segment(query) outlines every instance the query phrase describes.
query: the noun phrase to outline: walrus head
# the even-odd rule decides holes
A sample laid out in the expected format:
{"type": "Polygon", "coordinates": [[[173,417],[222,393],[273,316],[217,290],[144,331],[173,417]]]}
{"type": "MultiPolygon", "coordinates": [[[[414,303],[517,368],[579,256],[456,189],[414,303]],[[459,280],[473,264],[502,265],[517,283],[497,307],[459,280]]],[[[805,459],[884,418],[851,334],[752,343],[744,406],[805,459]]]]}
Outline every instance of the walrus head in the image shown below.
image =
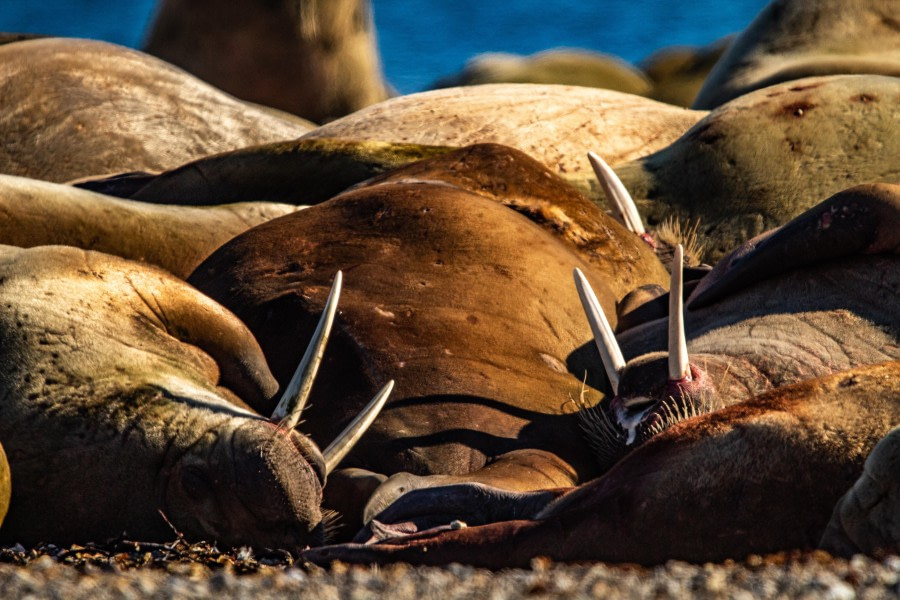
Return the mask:
{"type": "Polygon", "coordinates": [[[620,457],[624,450],[643,442],[682,419],[707,412],[716,405],[716,391],[705,370],[689,360],[684,329],[683,306],[683,249],[679,244],[674,251],[669,298],[669,351],[649,353],[626,364],[611,327],[588,282],[580,270],[575,269],[575,283],[591,328],[614,395],[605,412],[599,415],[593,412],[586,414],[585,424],[600,455],[613,459],[620,457]]]}
{"type": "Polygon", "coordinates": [[[375,418],[390,394],[394,382],[388,383],[329,447],[321,452],[312,440],[295,430],[323,355],[337,306],[343,276],[338,272],[320,321],[307,350],[271,418],[233,418],[221,427],[209,430],[197,439],[172,465],[165,491],[164,504],[167,518],[189,537],[213,540],[231,546],[246,544],[248,539],[258,546],[277,548],[299,549],[324,543],[329,522],[321,510],[323,488],[327,477],[375,418]]]}

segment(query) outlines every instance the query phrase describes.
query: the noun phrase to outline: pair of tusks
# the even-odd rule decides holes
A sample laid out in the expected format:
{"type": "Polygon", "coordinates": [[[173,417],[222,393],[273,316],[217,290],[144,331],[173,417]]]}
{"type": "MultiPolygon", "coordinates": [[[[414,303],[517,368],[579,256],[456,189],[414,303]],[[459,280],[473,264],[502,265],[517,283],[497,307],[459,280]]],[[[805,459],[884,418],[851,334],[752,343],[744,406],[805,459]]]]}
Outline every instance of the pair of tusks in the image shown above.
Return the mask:
{"type": "MultiPolygon", "coordinates": [[[[324,309],[312,338],[298,367],[292,377],[270,419],[286,429],[292,429],[298,424],[300,417],[309,397],[315,377],[322,360],[336,312],[342,285],[342,271],[337,271],[333,284],[324,309]]],[[[395,383],[391,379],[323,452],[326,470],[326,474],[331,473],[367,430],[382,409],[395,383]]]]}
{"type": "MultiPolygon", "coordinates": [[[[575,267],[574,272],[575,285],[594,336],[595,341],[614,394],[618,396],[618,391],[621,374],[626,365],[625,361],[612,329],[594,292],[581,270],[575,267]]],[[[669,295],[668,350],[668,376],[670,381],[682,381],[690,378],[689,360],[684,327],[683,304],[683,277],[682,273],[683,249],[679,243],[674,253],[669,295]]]]}

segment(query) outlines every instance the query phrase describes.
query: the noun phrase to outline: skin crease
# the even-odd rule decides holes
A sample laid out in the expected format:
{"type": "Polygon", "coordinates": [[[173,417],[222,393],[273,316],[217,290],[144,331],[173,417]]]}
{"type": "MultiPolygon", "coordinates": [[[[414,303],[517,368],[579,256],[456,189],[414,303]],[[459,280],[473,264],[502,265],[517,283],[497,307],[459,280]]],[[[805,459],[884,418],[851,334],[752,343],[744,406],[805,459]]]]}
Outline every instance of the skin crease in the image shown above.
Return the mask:
{"type": "Polygon", "coordinates": [[[825,528],[835,502],[861,472],[866,455],[900,417],[900,362],[864,367],[780,388],[721,411],[681,422],[632,452],[607,474],[572,491],[548,507],[536,520],[504,522],[440,533],[425,533],[366,546],[348,544],[305,551],[303,559],[323,565],[335,560],[354,563],[404,562],[435,565],[457,562],[488,568],[527,567],[536,555],[559,561],[633,562],[652,566],[673,559],[699,563],[815,546],[825,528]]]}
{"type": "Polygon", "coordinates": [[[235,96],[292,113],[315,122],[331,120],[388,98],[389,91],[383,79],[369,0],[313,0],[260,2],[240,1],[225,4],[211,0],[164,0],[160,4],[145,47],[146,51],[182,68],[235,96]]]}
{"type": "MultiPolygon", "coordinates": [[[[306,335],[325,295],[323,273],[341,269],[346,273],[341,312],[306,417],[312,429],[326,436],[352,414],[377,380],[396,378],[397,386],[383,413],[344,464],[386,474],[402,472],[435,478],[415,481],[412,487],[455,481],[475,481],[517,491],[562,487],[587,476],[590,470],[568,399],[579,394],[582,368],[573,352],[589,338],[576,296],[549,301],[553,290],[571,286],[571,266],[583,264],[603,303],[612,311],[618,292],[606,284],[600,267],[633,254],[637,263],[631,277],[663,281],[666,274],[649,248],[522,153],[492,145],[468,148],[396,172],[290,217],[279,219],[243,234],[216,252],[188,280],[236,312],[257,336],[279,380],[288,376],[289,340],[306,335]],[[496,171],[504,173],[505,188],[491,186],[496,171]]],[[[389,484],[388,497],[408,486],[389,484]]]]}
{"type": "Polygon", "coordinates": [[[164,271],[104,254],[59,246],[23,249],[0,246],[0,300],[6,308],[0,316],[0,351],[5,367],[0,380],[0,430],[15,485],[0,540],[25,544],[103,541],[124,534],[146,541],[170,541],[172,533],[159,511],[190,540],[218,540],[221,544],[298,548],[323,541],[321,503],[322,458],[314,444],[296,432],[284,432],[246,407],[270,397],[278,388],[252,335],[231,313],[164,271]]]}
{"type": "Polygon", "coordinates": [[[181,278],[187,277],[200,262],[226,241],[255,225],[296,210],[295,206],[270,203],[249,203],[204,207],[162,206],[114,198],[64,185],[0,174],[0,243],[26,248],[44,245],[65,245],[103,252],[159,266],[181,278]]]}
{"type": "Polygon", "coordinates": [[[640,158],[665,147],[673,142],[706,114],[615,91],[572,86],[529,84],[489,84],[437,90],[397,97],[361,110],[311,131],[304,138],[336,138],[459,147],[480,143],[496,143],[516,148],[531,156],[562,177],[606,210],[607,203],[586,156],[588,149],[597,152],[611,165],[640,158]]]}
{"type": "Polygon", "coordinates": [[[895,3],[891,0],[775,0],[765,7],[749,26],[740,34],[706,79],[694,103],[694,108],[711,109],[748,92],[779,83],[810,76],[844,74],[877,74],[893,76],[900,75],[900,24],[895,3]]]}
{"type": "Polygon", "coordinates": [[[900,151],[900,137],[896,134],[900,79],[874,75],[808,78],[752,92],[717,108],[669,146],[649,156],[614,166],[616,172],[634,199],[645,222],[654,228],[671,216],[691,224],[699,219],[699,238],[705,249],[702,259],[712,264],[744,241],[789,221],[821,200],[855,184],[877,181],[888,183],[900,183],[900,168],[894,158],[900,151]]]}
{"type": "Polygon", "coordinates": [[[103,42],[48,37],[0,45],[0,93],[6,107],[0,116],[0,133],[5,141],[0,150],[0,172],[57,182],[126,171],[162,171],[207,155],[262,143],[295,138],[310,130],[311,126],[241,102],[174,67],[142,53],[103,42]]]}
{"type": "MultiPolygon", "coordinates": [[[[780,229],[751,240],[722,261],[700,282],[686,303],[685,326],[690,363],[703,371],[693,398],[705,410],[741,401],[771,388],[867,364],[900,359],[900,332],[896,318],[900,276],[898,264],[900,209],[900,185],[875,184],[855,187],[833,196],[780,229]]],[[[667,386],[667,318],[634,327],[617,336],[627,363],[619,387],[619,398],[663,399],[673,392],[667,386]]],[[[611,446],[598,442],[607,455],[603,463],[610,465],[628,450],[619,442],[611,446]]],[[[615,421],[616,415],[609,409],[609,418],[615,421]]]]}

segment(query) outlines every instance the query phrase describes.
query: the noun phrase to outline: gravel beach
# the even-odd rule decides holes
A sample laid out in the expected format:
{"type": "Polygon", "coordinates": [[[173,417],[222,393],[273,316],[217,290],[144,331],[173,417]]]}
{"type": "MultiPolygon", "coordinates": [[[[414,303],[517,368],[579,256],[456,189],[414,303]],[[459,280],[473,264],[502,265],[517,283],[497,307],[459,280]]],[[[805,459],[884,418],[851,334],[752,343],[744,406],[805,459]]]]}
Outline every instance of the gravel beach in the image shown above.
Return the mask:
{"type": "Polygon", "coordinates": [[[630,565],[566,565],[535,559],[530,570],[504,570],[497,573],[456,564],[442,568],[395,565],[384,567],[351,567],[338,563],[327,569],[294,563],[289,556],[278,554],[257,555],[246,549],[231,553],[220,553],[210,546],[144,545],[129,542],[105,548],[75,546],[64,550],[50,546],[27,551],[19,547],[0,549],[0,598],[130,599],[135,598],[260,598],[294,596],[317,599],[382,597],[395,599],[542,598],[624,597],[631,598],[805,598],[813,599],[900,598],[900,557],[893,555],[877,558],[857,556],[849,560],[835,559],[823,552],[797,552],[748,557],[745,561],[698,565],[675,561],[651,569],[630,565]]]}

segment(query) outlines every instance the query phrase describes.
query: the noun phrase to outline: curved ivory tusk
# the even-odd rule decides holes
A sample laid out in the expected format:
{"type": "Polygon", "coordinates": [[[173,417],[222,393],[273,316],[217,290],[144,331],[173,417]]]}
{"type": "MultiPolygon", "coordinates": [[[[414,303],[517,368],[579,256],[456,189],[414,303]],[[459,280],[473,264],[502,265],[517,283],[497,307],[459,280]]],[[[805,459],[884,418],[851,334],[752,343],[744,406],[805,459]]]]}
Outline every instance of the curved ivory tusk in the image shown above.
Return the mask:
{"type": "Polygon", "coordinates": [[[299,365],[291,379],[272,415],[271,420],[290,430],[296,426],[307,401],[328,340],[339,300],[342,284],[342,271],[337,271],[330,293],[316,329],[299,365]]]}
{"type": "Polygon", "coordinates": [[[394,386],[394,380],[390,380],[323,452],[326,470],[326,474],[331,473],[334,469],[364,434],[378,415],[386,402],[394,386]]]}
{"type": "Polygon", "coordinates": [[[668,343],[668,368],[670,381],[678,381],[689,377],[690,373],[688,365],[689,361],[684,325],[683,300],[683,246],[679,243],[674,251],[670,284],[669,298],[668,343]]]}
{"type": "Polygon", "coordinates": [[[616,174],[600,156],[593,152],[588,152],[588,158],[609,202],[620,214],[627,228],[634,233],[641,235],[645,234],[645,229],[632,197],[616,174]]]}
{"type": "Polygon", "coordinates": [[[600,353],[603,364],[614,393],[618,393],[620,374],[626,364],[611,327],[595,294],[581,270],[575,267],[574,272],[575,283],[580,299],[594,336],[595,343],[600,353]]]}

